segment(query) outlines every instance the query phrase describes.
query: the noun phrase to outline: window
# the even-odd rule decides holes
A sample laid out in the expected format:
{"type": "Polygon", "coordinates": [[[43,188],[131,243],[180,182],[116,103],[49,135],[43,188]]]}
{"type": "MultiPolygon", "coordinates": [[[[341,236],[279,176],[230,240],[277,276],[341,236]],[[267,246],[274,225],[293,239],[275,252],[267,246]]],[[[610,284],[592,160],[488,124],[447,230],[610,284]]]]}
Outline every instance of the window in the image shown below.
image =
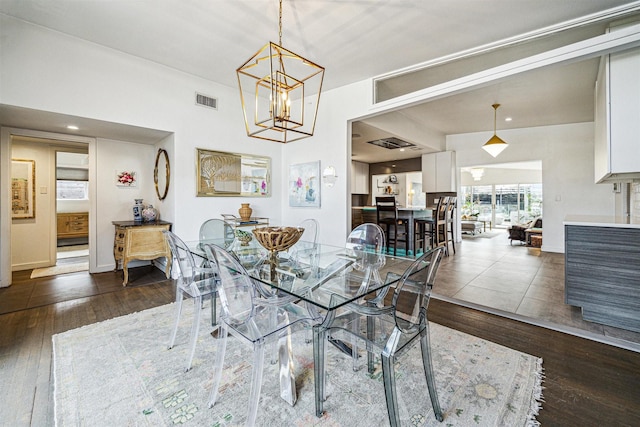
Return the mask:
{"type": "Polygon", "coordinates": [[[496,226],[524,223],[542,215],[542,183],[528,184],[487,185],[477,186],[462,186],[463,201],[461,214],[467,216],[474,215],[480,220],[491,221],[496,226]]]}
{"type": "Polygon", "coordinates": [[[77,181],[61,180],[57,180],[56,189],[56,198],[59,200],[88,200],[88,181],[77,181]]]}

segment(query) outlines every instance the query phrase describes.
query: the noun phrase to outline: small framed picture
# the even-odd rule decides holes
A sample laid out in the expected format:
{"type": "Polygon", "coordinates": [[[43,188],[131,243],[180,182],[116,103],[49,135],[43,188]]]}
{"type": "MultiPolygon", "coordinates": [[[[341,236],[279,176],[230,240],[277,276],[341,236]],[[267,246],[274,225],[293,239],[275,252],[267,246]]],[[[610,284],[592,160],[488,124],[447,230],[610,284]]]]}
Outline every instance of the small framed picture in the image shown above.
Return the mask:
{"type": "Polygon", "coordinates": [[[137,187],[137,175],[135,171],[116,171],[116,185],[120,187],[137,187]]]}
{"type": "Polygon", "coordinates": [[[35,218],[35,160],[12,159],[11,174],[11,189],[12,219],[24,219],[35,218]]]}

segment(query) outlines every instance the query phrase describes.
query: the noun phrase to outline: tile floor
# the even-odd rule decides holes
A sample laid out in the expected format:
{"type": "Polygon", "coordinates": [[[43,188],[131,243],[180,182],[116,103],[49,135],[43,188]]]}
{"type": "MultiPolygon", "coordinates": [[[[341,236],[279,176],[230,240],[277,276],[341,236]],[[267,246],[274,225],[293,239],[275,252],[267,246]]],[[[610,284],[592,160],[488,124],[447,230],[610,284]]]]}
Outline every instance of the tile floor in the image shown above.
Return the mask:
{"type": "Polygon", "coordinates": [[[433,293],[447,299],[452,299],[465,302],[473,306],[480,305],[500,314],[537,323],[554,328],[625,346],[640,351],[640,334],[582,320],[580,308],[564,304],[564,254],[543,252],[539,249],[526,247],[515,242],[510,246],[506,230],[495,229],[484,234],[473,236],[463,235],[463,240],[456,245],[457,253],[442,260],[433,293]]]}

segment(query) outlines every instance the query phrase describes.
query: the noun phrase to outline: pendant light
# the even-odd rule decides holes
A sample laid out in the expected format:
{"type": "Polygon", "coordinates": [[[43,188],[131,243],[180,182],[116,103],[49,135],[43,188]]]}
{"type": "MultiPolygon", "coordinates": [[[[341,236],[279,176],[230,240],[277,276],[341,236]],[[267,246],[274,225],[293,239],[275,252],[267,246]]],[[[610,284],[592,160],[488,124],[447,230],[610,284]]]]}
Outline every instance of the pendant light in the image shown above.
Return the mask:
{"type": "Polygon", "coordinates": [[[324,68],[282,47],[282,0],[279,3],[279,43],[268,42],[252,57],[236,70],[240,92],[247,136],[284,143],[312,136],[314,132],[319,100],[324,74],[324,68]]]}
{"type": "Polygon", "coordinates": [[[492,106],[494,109],[494,135],[481,147],[486,151],[495,158],[506,148],[508,147],[508,143],[503,140],[497,136],[496,131],[496,124],[497,110],[500,104],[493,104],[492,106]]]}

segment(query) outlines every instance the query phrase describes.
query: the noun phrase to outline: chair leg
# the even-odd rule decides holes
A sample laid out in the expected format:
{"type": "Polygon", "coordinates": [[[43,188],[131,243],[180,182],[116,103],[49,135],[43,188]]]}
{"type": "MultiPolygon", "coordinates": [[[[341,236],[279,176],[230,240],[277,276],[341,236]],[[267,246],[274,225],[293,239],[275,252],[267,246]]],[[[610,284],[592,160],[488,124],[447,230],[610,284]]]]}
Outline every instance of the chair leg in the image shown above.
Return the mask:
{"type": "Polygon", "coordinates": [[[263,343],[255,344],[254,350],[253,361],[252,379],[250,395],[249,399],[248,416],[246,424],[248,426],[254,426],[257,415],[258,406],[262,381],[264,362],[264,355],[265,349],[263,343]]]}
{"type": "Polygon", "coordinates": [[[316,417],[321,417],[323,413],[323,402],[326,398],[325,385],[325,363],[326,358],[325,343],[328,334],[322,325],[313,325],[313,344],[314,360],[319,361],[314,366],[315,403],[316,413],[316,417]]]}
{"type": "Polygon", "coordinates": [[[190,350],[188,359],[185,371],[190,371],[195,352],[199,331],[200,322],[201,316],[201,311],[202,297],[195,297],[194,300],[194,313],[192,326],[191,331],[190,346],[190,350]]]}
{"type": "Polygon", "coordinates": [[[443,416],[439,401],[435,384],[431,356],[429,334],[428,325],[421,333],[420,343],[424,369],[430,398],[436,419],[441,422],[443,420],[443,416]]]}
{"type": "Polygon", "coordinates": [[[175,344],[175,341],[179,324],[179,320],[181,315],[183,296],[178,286],[176,290],[176,318],[173,330],[171,334],[170,340],[169,342],[168,349],[172,349],[175,344]]]}
{"type": "Polygon", "coordinates": [[[210,396],[208,407],[213,407],[217,399],[218,392],[223,370],[223,366],[227,340],[228,331],[227,326],[224,322],[221,322],[219,335],[217,340],[218,344],[215,354],[214,371],[214,379],[210,396]]]}
{"type": "Polygon", "coordinates": [[[397,397],[395,379],[394,361],[392,357],[387,356],[383,354],[381,357],[383,374],[383,378],[389,421],[391,427],[400,427],[400,420],[397,401],[397,397]]]}
{"type": "Polygon", "coordinates": [[[211,295],[211,326],[216,326],[217,324],[217,292],[213,292],[211,295]]]}

